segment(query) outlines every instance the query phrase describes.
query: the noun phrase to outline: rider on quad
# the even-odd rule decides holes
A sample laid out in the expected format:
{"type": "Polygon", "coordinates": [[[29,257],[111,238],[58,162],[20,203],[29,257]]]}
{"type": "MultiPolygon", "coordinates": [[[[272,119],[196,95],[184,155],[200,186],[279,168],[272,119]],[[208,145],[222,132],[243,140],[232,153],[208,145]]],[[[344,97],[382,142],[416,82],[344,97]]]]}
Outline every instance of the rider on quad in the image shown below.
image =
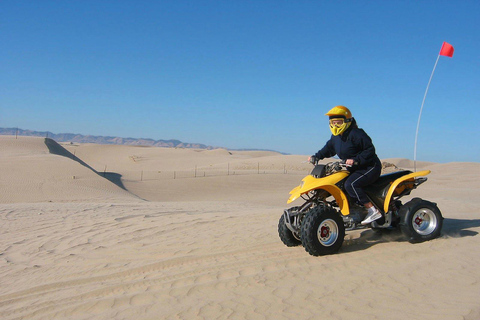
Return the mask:
{"type": "Polygon", "coordinates": [[[382,217],[381,213],[370,201],[362,188],[375,182],[380,177],[382,165],[378,157],[375,152],[375,148],[371,139],[364,130],[359,128],[349,109],[344,106],[336,106],[329,111],[325,115],[329,116],[329,122],[332,135],[323,148],[314,155],[309,158],[310,162],[315,164],[318,160],[332,157],[336,155],[346,162],[349,172],[351,173],[345,182],[345,189],[351,197],[368,209],[367,215],[361,224],[366,225],[382,217]]]}

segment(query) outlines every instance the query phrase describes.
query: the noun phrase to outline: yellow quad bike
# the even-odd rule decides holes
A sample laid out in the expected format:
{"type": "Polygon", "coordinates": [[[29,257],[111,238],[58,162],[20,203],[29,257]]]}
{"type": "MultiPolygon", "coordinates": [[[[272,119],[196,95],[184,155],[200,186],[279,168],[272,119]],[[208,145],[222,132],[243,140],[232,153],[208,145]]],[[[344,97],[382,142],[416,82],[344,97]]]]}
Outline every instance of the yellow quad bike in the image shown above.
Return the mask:
{"type": "Polygon", "coordinates": [[[346,231],[370,227],[376,232],[385,229],[400,228],[410,242],[414,243],[430,240],[439,237],[444,219],[436,204],[416,197],[403,205],[399,199],[404,196],[408,195],[421,184],[427,180],[425,176],[429,174],[429,170],[417,172],[401,171],[383,175],[374,183],[364,188],[367,195],[376,208],[383,213],[383,217],[366,226],[360,224],[367,214],[367,209],[356,204],[344,189],[344,183],[349,174],[347,165],[340,161],[323,165],[317,164],[311,173],[303,179],[301,184],[289,192],[288,204],[301,197],[305,201],[302,205],[289,208],[285,210],[279,221],[278,228],[280,238],[285,245],[290,247],[302,244],[307,252],[314,256],[324,255],[336,253],[343,244],[346,231]]]}

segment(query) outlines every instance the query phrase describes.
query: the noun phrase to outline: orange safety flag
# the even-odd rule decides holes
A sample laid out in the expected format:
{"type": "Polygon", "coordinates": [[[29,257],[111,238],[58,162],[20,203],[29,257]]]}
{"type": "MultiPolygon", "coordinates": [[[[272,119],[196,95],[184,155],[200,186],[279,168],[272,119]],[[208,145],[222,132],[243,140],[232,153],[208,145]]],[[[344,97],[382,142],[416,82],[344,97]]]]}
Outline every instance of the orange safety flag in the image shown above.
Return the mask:
{"type": "Polygon", "coordinates": [[[440,55],[444,56],[453,57],[454,50],[453,46],[446,42],[443,42],[443,44],[439,54],[440,55]]]}

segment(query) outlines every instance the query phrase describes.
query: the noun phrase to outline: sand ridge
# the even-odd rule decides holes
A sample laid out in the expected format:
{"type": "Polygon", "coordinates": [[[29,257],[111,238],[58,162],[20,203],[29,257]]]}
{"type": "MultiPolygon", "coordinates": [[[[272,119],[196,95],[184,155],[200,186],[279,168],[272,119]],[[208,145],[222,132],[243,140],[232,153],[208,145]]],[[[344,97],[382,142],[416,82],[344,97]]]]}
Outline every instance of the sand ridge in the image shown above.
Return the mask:
{"type": "Polygon", "coordinates": [[[108,200],[119,199],[127,199],[134,200],[138,198],[116,186],[106,179],[102,177],[84,162],[69,153],[62,147],[52,140],[43,138],[25,137],[18,138],[6,136],[0,138],[0,147],[2,151],[0,158],[0,188],[1,192],[0,203],[19,202],[60,201],[108,200]]]}

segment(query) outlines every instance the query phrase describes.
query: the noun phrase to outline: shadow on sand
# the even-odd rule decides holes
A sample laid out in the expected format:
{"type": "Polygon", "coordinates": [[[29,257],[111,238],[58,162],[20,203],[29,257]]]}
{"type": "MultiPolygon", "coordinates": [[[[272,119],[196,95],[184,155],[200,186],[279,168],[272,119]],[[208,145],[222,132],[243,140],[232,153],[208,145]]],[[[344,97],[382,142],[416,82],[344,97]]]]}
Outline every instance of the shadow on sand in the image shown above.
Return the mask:
{"type": "Polygon", "coordinates": [[[102,173],[97,173],[100,175],[104,177],[108,180],[124,190],[128,191],[125,187],[121,179],[122,175],[117,173],[111,172],[106,172],[102,173]]]}
{"type": "Polygon", "coordinates": [[[47,147],[48,148],[50,153],[53,154],[69,158],[77,162],[98,174],[98,172],[91,167],[86,163],[64,148],[54,140],[49,138],[45,138],[44,142],[47,147]]]}
{"type": "MultiPolygon", "coordinates": [[[[392,242],[407,242],[406,238],[399,229],[389,229],[374,231],[370,229],[367,229],[361,232],[360,237],[355,239],[346,239],[340,251],[341,252],[353,252],[367,249],[379,243],[392,242]]],[[[476,236],[479,232],[468,229],[480,227],[480,219],[473,219],[469,220],[465,219],[455,219],[445,218],[443,222],[442,232],[440,237],[453,238],[476,236]]]]}
{"type": "Polygon", "coordinates": [[[459,237],[474,236],[478,235],[478,231],[468,230],[467,229],[480,227],[480,219],[473,219],[469,220],[463,219],[455,219],[445,218],[443,223],[442,234],[451,237],[459,237]]]}
{"type": "Polygon", "coordinates": [[[123,184],[121,180],[122,175],[117,173],[111,172],[98,172],[83,161],[67,150],[55,141],[49,138],[45,138],[45,143],[51,154],[63,156],[71,159],[77,162],[91,170],[101,176],[105,178],[124,190],[128,191],[123,184]]]}

